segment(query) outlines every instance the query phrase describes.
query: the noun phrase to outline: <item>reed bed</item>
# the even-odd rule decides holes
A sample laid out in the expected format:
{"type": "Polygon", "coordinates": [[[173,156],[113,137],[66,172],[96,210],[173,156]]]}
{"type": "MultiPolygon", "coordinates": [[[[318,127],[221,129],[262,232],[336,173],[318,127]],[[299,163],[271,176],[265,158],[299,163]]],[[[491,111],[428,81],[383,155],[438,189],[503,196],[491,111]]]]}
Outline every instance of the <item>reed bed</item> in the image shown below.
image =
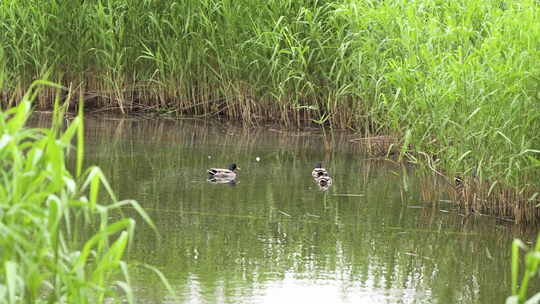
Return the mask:
{"type": "MultiPolygon", "coordinates": [[[[87,107],[103,107],[124,112],[150,110],[176,115],[221,116],[250,124],[270,120],[291,127],[312,123],[335,128],[352,128],[363,137],[382,135],[398,136],[399,155],[449,176],[460,175],[480,180],[487,187],[480,200],[491,200],[495,197],[512,210],[527,210],[527,216],[518,216],[519,221],[529,222],[537,220],[540,156],[540,103],[540,4],[533,0],[383,1],[361,0],[326,1],[322,0],[255,1],[241,0],[131,1],[127,0],[63,1],[42,2],[13,0],[0,3],[0,93],[6,105],[13,93],[21,95],[35,78],[46,78],[83,91],[87,107]]],[[[50,107],[55,91],[51,90],[39,97],[41,107],[50,107]]]]}
{"type": "Polygon", "coordinates": [[[128,264],[122,259],[134,232],[135,220],[118,214],[122,206],[133,206],[143,220],[153,226],[149,218],[135,201],[117,201],[99,167],[93,167],[83,170],[83,119],[82,112],[63,130],[63,108],[56,101],[52,128],[26,128],[25,124],[31,113],[31,101],[36,94],[27,93],[16,106],[0,114],[0,236],[0,303],[115,303],[134,302],[132,290],[129,283],[128,264]],[[74,162],[73,170],[68,170],[66,160],[70,153],[74,162]],[[76,140],[76,151],[70,144],[76,140]],[[99,195],[102,190],[108,195],[99,195]],[[111,204],[102,204],[107,199],[111,204]]]}

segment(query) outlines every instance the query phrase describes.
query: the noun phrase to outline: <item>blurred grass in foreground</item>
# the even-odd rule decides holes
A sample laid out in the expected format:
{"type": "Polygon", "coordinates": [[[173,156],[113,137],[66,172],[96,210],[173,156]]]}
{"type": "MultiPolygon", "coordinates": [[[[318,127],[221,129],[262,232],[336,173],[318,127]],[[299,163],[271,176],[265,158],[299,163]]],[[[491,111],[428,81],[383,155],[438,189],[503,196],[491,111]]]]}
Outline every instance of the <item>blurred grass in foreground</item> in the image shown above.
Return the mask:
{"type": "Polygon", "coordinates": [[[532,304],[540,302],[540,292],[536,292],[528,299],[527,299],[529,291],[529,283],[530,279],[536,277],[537,280],[539,273],[538,268],[540,262],[540,233],[533,248],[528,248],[523,242],[518,239],[514,239],[512,246],[512,296],[507,299],[506,304],[516,304],[521,303],[532,304]],[[521,281],[518,282],[520,263],[522,263],[520,257],[520,249],[524,250],[525,254],[523,259],[524,265],[523,277],[521,281]]]}
{"type": "MultiPolygon", "coordinates": [[[[127,204],[134,207],[145,222],[153,226],[152,222],[135,201],[117,201],[100,169],[96,167],[83,168],[83,118],[82,111],[64,130],[63,126],[65,106],[61,106],[56,98],[52,127],[48,129],[24,127],[32,112],[32,101],[37,93],[33,86],[23,97],[17,106],[0,113],[0,303],[9,303],[120,303],[126,300],[134,304],[133,294],[129,284],[128,265],[122,259],[134,232],[135,221],[130,218],[116,216],[111,220],[111,214],[127,204]],[[76,167],[74,175],[66,167],[66,158],[71,153],[76,153],[76,167]],[[107,197],[111,204],[99,203],[98,198],[107,197]],[[107,192],[107,196],[98,195],[100,190],[107,192]],[[76,139],[76,149],[70,145],[76,139]]],[[[52,84],[41,81],[35,84],[52,84]]]]}

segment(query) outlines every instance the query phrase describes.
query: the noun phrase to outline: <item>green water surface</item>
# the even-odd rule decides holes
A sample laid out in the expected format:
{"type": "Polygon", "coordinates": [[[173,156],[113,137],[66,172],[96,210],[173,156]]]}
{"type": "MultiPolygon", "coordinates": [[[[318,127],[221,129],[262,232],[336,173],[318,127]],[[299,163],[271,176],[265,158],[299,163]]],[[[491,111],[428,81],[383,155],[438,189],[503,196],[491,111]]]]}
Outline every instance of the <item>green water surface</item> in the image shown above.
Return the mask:
{"type": "Polygon", "coordinates": [[[138,267],[133,270],[131,278],[138,303],[503,303],[510,290],[510,246],[513,236],[522,237],[513,226],[489,217],[460,215],[451,202],[427,198],[426,192],[437,191],[413,170],[391,162],[369,159],[358,144],[350,142],[351,134],[337,133],[325,139],[319,132],[273,130],[271,126],[244,128],[222,123],[206,123],[195,120],[175,121],[126,119],[86,119],[86,164],[101,165],[119,197],[137,199],[154,220],[161,238],[149,227],[138,221],[135,239],[129,255],[130,262],[152,264],[165,273],[177,295],[169,295],[153,273],[138,267]],[[241,167],[236,186],[207,182],[206,168],[225,167],[233,161],[241,167]],[[316,162],[322,162],[333,177],[333,185],[325,192],[319,190],[310,174],[316,162]]]}

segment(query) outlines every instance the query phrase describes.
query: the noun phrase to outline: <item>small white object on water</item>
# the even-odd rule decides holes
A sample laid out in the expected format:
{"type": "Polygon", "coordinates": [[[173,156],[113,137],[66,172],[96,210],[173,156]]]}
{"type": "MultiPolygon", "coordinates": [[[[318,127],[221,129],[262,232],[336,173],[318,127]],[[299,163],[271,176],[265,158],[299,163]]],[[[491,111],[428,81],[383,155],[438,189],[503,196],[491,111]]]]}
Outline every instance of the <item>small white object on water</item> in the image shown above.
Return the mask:
{"type": "Polygon", "coordinates": [[[256,159],[255,159],[258,163],[260,161],[260,157],[256,157],[256,159]]]}
{"type": "Polygon", "coordinates": [[[213,157],[209,155],[208,154],[208,159],[211,159],[213,157]]]}

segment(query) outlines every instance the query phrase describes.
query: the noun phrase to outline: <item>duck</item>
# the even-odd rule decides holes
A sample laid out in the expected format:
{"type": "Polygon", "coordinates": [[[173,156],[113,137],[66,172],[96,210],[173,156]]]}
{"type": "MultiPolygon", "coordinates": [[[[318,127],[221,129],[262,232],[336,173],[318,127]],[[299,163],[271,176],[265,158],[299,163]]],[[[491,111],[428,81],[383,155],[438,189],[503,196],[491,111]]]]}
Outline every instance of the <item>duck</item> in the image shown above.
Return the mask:
{"type": "Polygon", "coordinates": [[[232,180],[230,179],[235,179],[237,175],[235,171],[236,169],[240,170],[235,163],[233,163],[229,165],[228,169],[215,168],[211,168],[207,171],[210,176],[211,177],[219,179],[227,179],[232,180]]]}
{"type": "Polygon", "coordinates": [[[322,164],[321,163],[317,163],[314,168],[312,172],[312,176],[315,178],[317,178],[325,176],[330,176],[325,168],[322,168],[322,164]]]}
{"type": "Polygon", "coordinates": [[[464,179],[460,176],[459,175],[454,177],[455,188],[463,188],[464,184],[464,179]]]}

